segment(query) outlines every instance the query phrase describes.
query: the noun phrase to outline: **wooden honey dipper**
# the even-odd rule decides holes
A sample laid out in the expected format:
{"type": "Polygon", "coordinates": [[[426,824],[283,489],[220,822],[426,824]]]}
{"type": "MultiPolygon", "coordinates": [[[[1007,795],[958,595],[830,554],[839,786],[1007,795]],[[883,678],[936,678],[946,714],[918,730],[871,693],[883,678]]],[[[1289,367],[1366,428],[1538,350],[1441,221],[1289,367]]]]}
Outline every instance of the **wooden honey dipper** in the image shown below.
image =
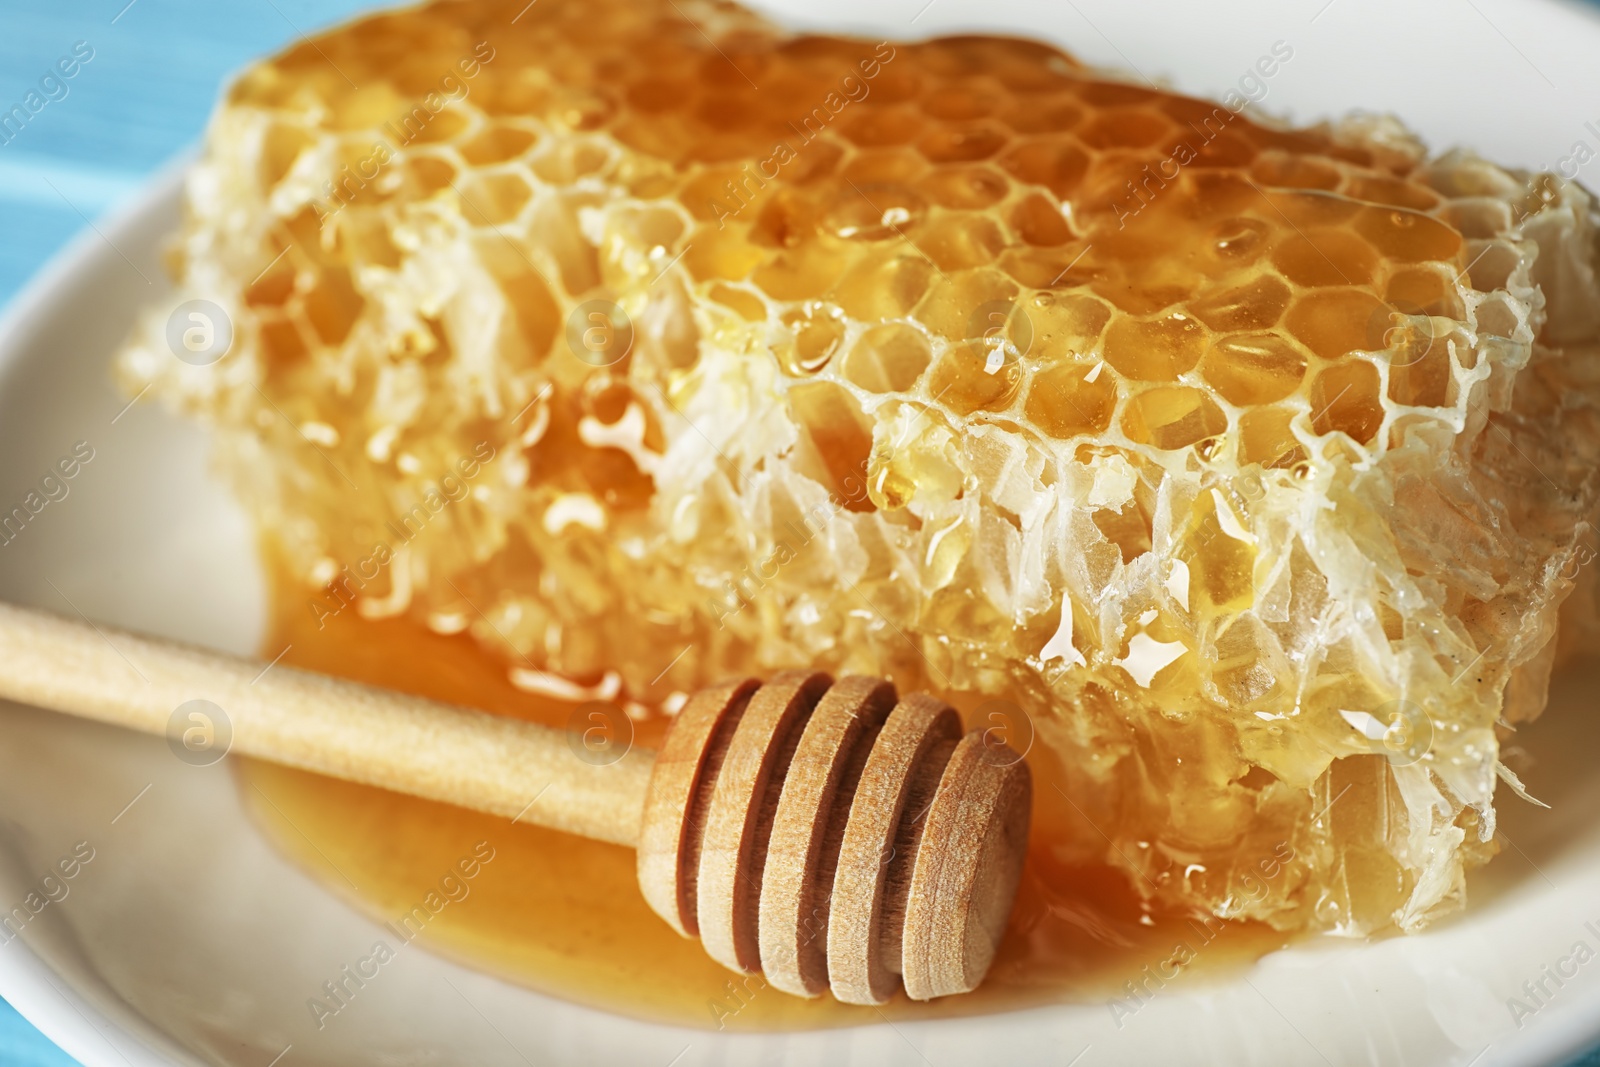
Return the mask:
{"type": "Polygon", "coordinates": [[[736,971],[762,971],[772,986],[805,997],[829,990],[842,1002],[881,1004],[901,986],[918,1001],[970,991],[982,981],[1006,925],[1021,869],[1029,826],[1031,775],[1019,756],[978,729],[964,735],[955,709],[923,693],[899,699],[887,681],[799,670],[709,687],[693,695],[676,716],[659,754],[633,747],[605,766],[585,762],[566,732],[314,673],[239,658],[0,603],[0,697],[171,738],[176,710],[200,697],[225,710],[232,752],[637,848],[639,884],[649,904],[681,934],[699,937],[713,958],[736,971]]]}

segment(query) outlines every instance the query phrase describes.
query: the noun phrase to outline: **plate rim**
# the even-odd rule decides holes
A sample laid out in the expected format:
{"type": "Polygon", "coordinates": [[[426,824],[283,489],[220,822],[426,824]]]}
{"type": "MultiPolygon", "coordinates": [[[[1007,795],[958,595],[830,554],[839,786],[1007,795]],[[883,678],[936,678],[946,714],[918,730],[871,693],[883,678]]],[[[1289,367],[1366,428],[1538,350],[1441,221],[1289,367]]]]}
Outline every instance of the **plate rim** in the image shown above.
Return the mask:
{"type": "MultiPolygon", "coordinates": [[[[101,1009],[22,939],[15,938],[7,953],[0,954],[0,997],[61,1050],[87,1067],[108,1063],[97,1044],[108,1043],[125,1059],[135,1053],[137,1067],[199,1063],[147,1019],[148,1027],[165,1039],[163,1048],[151,1040],[156,1034],[138,1034],[101,1009]],[[66,1006],[62,1010],[51,1003],[47,990],[52,990],[66,1006]]],[[[32,276],[0,312],[0,377],[10,373],[27,355],[40,321],[67,298],[77,278],[106,256],[105,244],[115,250],[117,240],[135,231],[152,212],[181,192],[184,179],[198,151],[192,146],[181,151],[155,171],[137,190],[103,216],[101,223],[87,223],[32,276]]]]}
{"type": "MultiPolygon", "coordinates": [[[[140,1064],[201,1063],[151,1020],[144,1020],[152,1033],[137,1033],[105,1012],[29,946],[25,942],[0,955],[0,994],[32,1025],[74,1059],[92,1067],[116,1062],[103,1051],[107,1042],[125,1061],[140,1064]],[[66,1007],[59,1007],[50,996],[52,990],[66,1007]]],[[[69,298],[77,281],[94,263],[105,261],[124,237],[137,230],[151,212],[178,194],[197,151],[192,146],[168,161],[100,221],[88,223],[38,269],[0,312],[0,377],[10,373],[27,357],[38,336],[40,322],[69,298]]],[[[1600,1018],[1584,1019],[1578,1011],[1555,1013],[1542,1028],[1521,1034],[1522,1042],[1511,1052],[1520,1062],[1533,1056],[1560,1064],[1600,1043],[1600,1018]]],[[[1528,6],[1543,8],[1553,16],[1581,20],[1600,33],[1600,10],[1579,0],[1535,0],[1528,6]]]]}

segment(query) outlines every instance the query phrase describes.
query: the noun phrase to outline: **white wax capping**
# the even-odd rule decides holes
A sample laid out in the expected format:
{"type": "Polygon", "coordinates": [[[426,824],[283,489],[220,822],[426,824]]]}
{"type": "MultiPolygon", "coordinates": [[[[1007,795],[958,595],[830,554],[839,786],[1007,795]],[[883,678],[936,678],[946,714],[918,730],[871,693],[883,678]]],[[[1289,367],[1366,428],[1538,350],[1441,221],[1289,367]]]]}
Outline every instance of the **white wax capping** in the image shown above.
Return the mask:
{"type": "Polygon", "coordinates": [[[1190,570],[1186,562],[1182,560],[1173,560],[1170,567],[1170,572],[1165,584],[1168,591],[1181,605],[1185,610],[1189,610],[1190,570]]]}
{"type": "Polygon", "coordinates": [[[427,618],[427,626],[434,632],[447,635],[457,634],[466,630],[471,620],[465,612],[431,612],[427,618]]]}
{"type": "Polygon", "coordinates": [[[1343,719],[1369,740],[1382,740],[1388,732],[1389,726],[1368,712],[1340,709],[1339,714],[1343,719]]]}
{"type": "Polygon", "coordinates": [[[1503,763],[1497,760],[1495,767],[1498,777],[1507,784],[1518,797],[1532,804],[1548,809],[1550,805],[1530,795],[1526,790],[1519,777],[1503,763]]]}
{"type": "Polygon", "coordinates": [[[396,424],[390,424],[383,427],[369,437],[365,449],[368,458],[377,463],[383,463],[388,461],[392,453],[392,446],[398,435],[400,427],[396,424]]]}
{"type": "Polygon", "coordinates": [[[607,424],[591,416],[585,416],[580,420],[578,428],[580,440],[591,448],[614,447],[627,453],[641,472],[653,476],[659,468],[662,456],[646,448],[643,443],[646,430],[645,414],[639,405],[631,402],[617,423],[607,424]]]}
{"type": "Polygon", "coordinates": [[[389,595],[382,597],[361,597],[357,605],[359,614],[366,619],[390,618],[401,614],[409,608],[412,596],[411,549],[409,545],[402,545],[394,550],[388,568],[391,585],[389,595]]]}
{"type": "Polygon", "coordinates": [[[1130,639],[1128,656],[1118,662],[1130,675],[1139,686],[1148,688],[1155,675],[1174,662],[1188,650],[1182,642],[1160,642],[1141,632],[1130,639]]]}
{"type": "Polygon", "coordinates": [[[541,670],[514,667],[509,670],[509,677],[513,685],[524,691],[537,693],[559,699],[578,702],[595,700],[604,701],[614,700],[622,690],[621,676],[613,671],[608,671],[596,685],[583,686],[565,677],[541,670]]]}
{"type": "Polygon", "coordinates": [[[313,443],[327,447],[336,447],[340,441],[340,435],[334,427],[321,421],[308,421],[300,424],[298,428],[301,434],[313,443]]]}
{"type": "Polygon", "coordinates": [[[1086,662],[1082,654],[1074,645],[1072,639],[1073,610],[1070,597],[1063,597],[1061,620],[1056,632],[1044,645],[1039,654],[1041,660],[1047,662],[1052,659],[1063,658],[1070,664],[1084,665],[1086,662]]]}
{"type": "Polygon", "coordinates": [[[1094,479],[1088,495],[1087,503],[1092,507],[1112,507],[1120,510],[1132,497],[1137,478],[1137,474],[1132,465],[1120,455],[1098,456],[1094,462],[1094,479]]]}
{"type": "MultiPolygon", "coordinates": [[[[534,413],[528,421],[528,425],[519,438],[524,446],[531,447],[542,440],[550,425],[551,413],[548,405],[536,403],[534,413]]],[[[580,439],[583,432],[582,420],[580,420],[580,439]]]]}
{"type": "Polygon", "coordinates": [[[985,365],[985,374],[992,375],[997,372],[1003,367],[1005,359],[1005,346],[1003,342],[996,342],[992,346],[987,357],[985,365]]]}
{"type": "Polygon", "coordinates": [[[569,493],[558,496],[545,511],[543,522],[546,531],[553,535],[558,534],[572,524],[599,531],[605,529],[606,513],[599,503],[588,493],[569,493]]]}
{"type": "Polygon", "coordinates": [[[1211,492],[1214,500],[1219,524],[1223,532],[1228,536],[1246,543],[1255,544],[1256,538],[1243,525],[1220,491],[1214,488],[1211,492]]]}

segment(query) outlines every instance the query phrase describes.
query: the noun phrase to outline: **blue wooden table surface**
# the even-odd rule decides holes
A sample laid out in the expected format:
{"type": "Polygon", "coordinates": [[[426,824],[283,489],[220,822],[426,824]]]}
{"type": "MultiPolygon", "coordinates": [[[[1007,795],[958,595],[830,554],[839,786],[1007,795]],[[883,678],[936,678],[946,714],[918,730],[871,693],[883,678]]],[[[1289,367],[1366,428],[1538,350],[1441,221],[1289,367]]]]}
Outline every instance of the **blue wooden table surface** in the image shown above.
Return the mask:
{"type": "MultiPolygon", "coordinates": [[[[45,104],[18,133],[0,127],[0,304],[6,303],[70,237],[137,191],[154,171],[198,140],[223,81],[251,58],[286,45],[302,34],[377,5],[368,0],[132,0],[0,0],[0,115],[40,90],[40,80],[64,57],[75,74],[46,84],[45,104]]],[[[0,1001],[0,1067],[70,1067],[77,1062],[55,1047],[4,1001],[0,1001]]]]}
{"type": "MultiPolygon", "coordinates": [[[[45,104],[15,135],[0,129],[0,303],[5,303],[71,236],[133,194],[156,169],[197,140],[225,77],[252,58],[374,5],[367,0],[71,0],[47,4],[34,0],[0,0],[0,114],[21,103],[64,58],[73,76],[46,83],[45,104]]],[[[56,1067],[75,1063],[0,1000],[0,1067],[56,1067]]],[[[1600,1067],[1599,1048],[1571,1067],[1600,1067]]]]}

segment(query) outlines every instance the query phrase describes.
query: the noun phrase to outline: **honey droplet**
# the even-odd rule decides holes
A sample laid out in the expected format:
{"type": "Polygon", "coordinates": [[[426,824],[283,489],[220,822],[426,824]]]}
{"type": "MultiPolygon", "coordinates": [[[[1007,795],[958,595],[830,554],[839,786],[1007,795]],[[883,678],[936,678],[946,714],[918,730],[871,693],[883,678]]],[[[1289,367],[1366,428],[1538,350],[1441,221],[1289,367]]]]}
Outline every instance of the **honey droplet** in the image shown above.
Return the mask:
{"type": "Polygon", "coordinates": [[[1233,260],[1247,259],[1262,250],[1269,228],[1264,222],[1247,217],[1235,217],[1218,224],[1212,232],[1212,246],[1220,256],[1233,260]]]}
{"type": "Polygon", "coordinates": [[[792,342],[779,348],[780,358],[787,371],[796,377],[810,377],[826,367],[842,342],[845,330],[842,314],[835,307],[819,305],[811,305],[800,311],[787,313],[783,321],[794,331],[792,342]]]}

